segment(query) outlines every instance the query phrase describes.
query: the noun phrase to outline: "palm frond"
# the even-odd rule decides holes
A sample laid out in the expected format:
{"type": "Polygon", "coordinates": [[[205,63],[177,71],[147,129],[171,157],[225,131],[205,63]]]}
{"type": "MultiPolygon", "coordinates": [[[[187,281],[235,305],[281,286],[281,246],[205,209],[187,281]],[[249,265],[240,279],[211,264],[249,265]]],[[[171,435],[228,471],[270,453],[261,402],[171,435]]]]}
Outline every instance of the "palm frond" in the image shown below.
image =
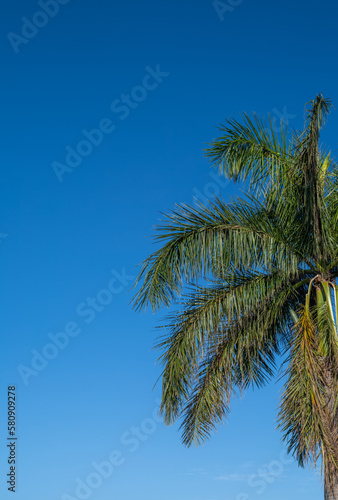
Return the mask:
{"type": "MultiPolygon", "coordinates": [[[[300,312],[298,322],[294,328],[294,332],[289,359],[289,366],[286,372],[287,380],[281,403],[279,417],[279,426],[284,434],[284,439],[288,444],[288,449],[295,457],[301,466],[311,463],[315,463],[321,454],[325,454],[325,463],[328,471],[338,468],[338,430],[332,417],[333,413],[329,410],[328,379],[328,358],[324,353],[331,344],[332,334],[332,317],[326,303],[310,310],[307,304],[300,312]],[[314,318],[321,316],[320,324],[314,318]],[[322,328],[318,330],[318,323],[322,328]],[[331,335],[327,335],[329,330],[331,335]]],[[[337,396],[337,385],[334,392],[337,396]]]]}
{"type": "Polygon", "coordinates": [[[243,200],[238,200],[230,205],[217,198],[209,207],[192,208],[187,206],[180,206],[178,210],[171,213],[166,217],[164,225],[156,228],[161,234],[155,239],[166,244],[146,259],[136,281],[135,286],[143,279],[143,284],[134,299],[134,307],[141,309],[149,304],[154,311],[162,305],[168,306],[173,299],[179,296],[184,283],[196,280],[211,273],[216,276],[221,276],[224,269],[231,267],[251,269],[251,267],[272,269],[277,266],[282,270],[287,269],[296,274],[303,259],[301,249],[293,245],[285,229],[286,224],[278,226],[270,211],[263,207],[257,199],[255,203],[243,200]]]}
{"type": "Polygon", "coordinates": [[[236,181],[250,181],[250,189],[260,190],[268,180],[278,183],[282,178],[283,174],[289,167],[290,152],[287,140],[287,130],[285,126],[281,127],[279,136],[275,121],[270,116],[268,122],[254,114],[252,118],[247,114],[243,112],[242,123],[232,118],[227,120],[225,124],[219,127],[222,136],[214,140],[206,151],[206,155],[211,161],[214,166],[218,167],[220,174],[224,174],[227,178],[236,181]]]}
{"type": "MultiPolygon", "coordinates": [[[[220,354],[227,355],[226,368],[229,375],[237,387],[245,390],[250,384],[259,386],[266,381],[266,375],[271,376],[272,354],[278,352],[279,346],[288,342],[288,334],[291,318],[286,314],[290,306],[290,300],[294,304],[297,288],[290,287],[290,283],[277,273],[270,275],[233,270],[226,283],[215,283],[208,288],[194,287],[194,292],[187,296],[183,310],[170,317],[171,323],[166,327],[170,332],[159,341],[157,348],[164,351],[160,359],[165,368],[162,374],[162,400],[161,409],[167,424],[173,423],[178,417],[187,401],[190,401],[185,412],[190,425],[192,421],[192,414],[200,415],[195,406],[195,402],[201,408],[202,402],[199,392],[195,387],[195,396],[190,395],[199,378],[198,386],[208,390],[203,377],[210,378],[217,367],[219,376],[223,379],[215,362],[220,354]],[[266,361],[263,352],[268,352],[266,361]],[[207,370],[210,359],[212,366],[207,370]]],[[[227,394],[226,401],[234,385],[224,379],[224,389],[227,394]]],[[[197,441],[199,426],[194,424],[197,441]]],[[[218,382],[212,381],[213,387],[217,387],[218,382]]],[[[228,406],[221,400],[223,409],[228,406]]]]}

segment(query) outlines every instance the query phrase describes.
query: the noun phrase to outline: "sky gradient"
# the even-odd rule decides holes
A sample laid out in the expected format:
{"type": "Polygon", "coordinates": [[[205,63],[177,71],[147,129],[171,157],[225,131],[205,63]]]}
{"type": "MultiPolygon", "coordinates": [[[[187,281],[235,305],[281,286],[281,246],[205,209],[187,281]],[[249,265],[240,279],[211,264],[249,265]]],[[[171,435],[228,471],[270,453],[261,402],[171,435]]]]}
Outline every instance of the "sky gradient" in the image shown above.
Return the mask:
{"type": "MultiPolygon", "coordinates": [[[[205,145],[218,135],[217,126],[227,117],[254,112],[288,121],[291,128],[303,128],[304,106],[320,92],[338,107],[336,23],[338,12],[337,2],[308,0],[276,2],[266,0],[182,1],[109,2],[102,0],[14,0],[4,5],[0,23],[2,67],[1,92],[2,125],[0,157],[3,175],[0,200],[1,327],[0,496],[2,500],[13,498],[6,485],[7,463],[6,435],[7,386],[17,386],[17,500],[248,500],[281,500],[298,497],[316,500],[323,497],[319,473],[300,469],[286,454],[275,424],[281,383],[272,383],[261,391],[251,391],[234,403],[231,418],[201,449],[185,449],[181,444],[177,425],[168,429],[157,417],[160,383],[152,390],[161,370],[153,346],[165,311],[155,315],[148,312],[139,315],[129,306],[138,265],[155,247],[150,236],[161,215],[179,203],[193,204],[219,194],[229,200],[239,189],[216,175],[203,155],[205,145]]],[[[338,114],[333,110],[321,137],[335,157],[337,149],[338,114]]]]}

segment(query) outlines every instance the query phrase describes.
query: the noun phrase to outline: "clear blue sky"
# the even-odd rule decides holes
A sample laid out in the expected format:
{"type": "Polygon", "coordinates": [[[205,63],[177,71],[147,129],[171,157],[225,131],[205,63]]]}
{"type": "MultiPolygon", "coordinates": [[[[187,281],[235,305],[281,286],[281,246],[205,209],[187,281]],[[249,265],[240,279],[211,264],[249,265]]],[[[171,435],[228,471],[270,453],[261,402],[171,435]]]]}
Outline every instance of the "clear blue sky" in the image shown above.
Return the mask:
{"type": "MultiPolygon", "coordinates": [[[[176,427],[168,428],[155,419],[160,387],[151,390],[160,372],[153,347],[161,314],[136,314],[129,305],[135,268],[154,248],[150,237],[161,212],[173,208],[175,202],[194,203],[194,198],[216,193],[228,198],[235,192],[232,184],[218,184],[201,150],[217,135],[216,124],[243,111],[282,116],[293,127],[302,128],[305,103],[321,92],[338,104],[336,23],[338,8],[334,1],[225,0],[217,3],[218,13],[211,0],[120,2],[73,0],[51,1],[13,0],[2,5],[1,30],[2,77],[1,82],[1,209],[0,232],[1,316],[0,497],[5,500],[13,497],[7,490],[6,407],[7,385],[17,385],[17,500],[67,500],[77,498],[97,500],[281,500],[299,497],[315,500],[322,498],[320,477],[286,461],[275,420],[280,386],[273,384],[259,392],[251,392],[234,404],[230,421],[201,449],[184,449],[176,427]],[[110,460],[114,470],[101,464],[110,460]]],[[[322,136],[335,155],[337,150],[338,114],[334,110],[322,136]]]]}

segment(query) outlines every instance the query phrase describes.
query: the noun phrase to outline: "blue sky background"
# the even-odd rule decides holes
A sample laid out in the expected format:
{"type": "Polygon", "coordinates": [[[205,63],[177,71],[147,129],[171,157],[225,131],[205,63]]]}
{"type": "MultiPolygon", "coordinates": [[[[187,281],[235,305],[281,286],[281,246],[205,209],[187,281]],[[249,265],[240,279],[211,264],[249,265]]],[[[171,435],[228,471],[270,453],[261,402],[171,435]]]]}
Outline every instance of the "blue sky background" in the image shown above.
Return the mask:
{"type": "MultiPolygon", "coordinates": [[[[201,150],[217,135],[216,126],[227,117],[253,111],[288,120],[291,127],[302,128],[305,103],[321,92],[338,104],[336,23],[338,8],[334,1],[223,1],[223,17],[210,0],[123,2],[64,0],[54,18],[36,15],[42,6],[31,0],[14,0],[3,5],[0,25],[2,65],[1,100],[2,119],[0,156],[2,168],[0,237],[1,267],[1,400],[0,498],[13,498],[7,490],[6,409],[7,385],[17,385],[17,500],[66,500],[85,497],[94,500],[261,500],[303,497],[312,500],[322,498],[320,477],[313,471],[302,470],[285,458],[280,433],[275,430],[280,385],[273,384],[261,391],[250,392],[234,404],[230,421],[200,449],[184,449],[176,427],[168,428],[154,419],[161,386],[151,389],[160,373],[153,347],[162,313],[137,315],[129,304],[136,267],[154,248],[150,237],[161,212],[173,208],[176,202],[194,203],[194,199],[218,193],[227,199],[236,192],[234,186],[209,175],[212,171],[201,150]],[[72,170],[58,178],[52,165],[65,162],[67,145],[75,150],[84,138],[82,131],[95,129],[104,118],[114,129],[72,170]],[[48,351],[49,335],[62,332],[76,322],[78,333],[64,349],[48,351]],[[99,487],[93,464],[107,461],[110,455],[119,463],[99,487]],[[134,90],[157,65],[166,74],[151,91],[134,90]],[[22,366],[31,369],[33,354],[45,350],[55,357],[22,378],[22,366]],[[116,100],[133,91],[140,101],[124,112],[116,110],[116,100]],[[24,42],[10,34],[21,35],[27,20],[43,25],[24,42]],[[87,299],[98,298],[106,304],[99,311],[86,304],[87,299]],[[76,492],[77,478],[98,487],[76,492]],[[114,294],[103,292],[111,279],[114,294]]],[[[334,110],[322,137],[336,155],[338,117],[334,110]]]]}

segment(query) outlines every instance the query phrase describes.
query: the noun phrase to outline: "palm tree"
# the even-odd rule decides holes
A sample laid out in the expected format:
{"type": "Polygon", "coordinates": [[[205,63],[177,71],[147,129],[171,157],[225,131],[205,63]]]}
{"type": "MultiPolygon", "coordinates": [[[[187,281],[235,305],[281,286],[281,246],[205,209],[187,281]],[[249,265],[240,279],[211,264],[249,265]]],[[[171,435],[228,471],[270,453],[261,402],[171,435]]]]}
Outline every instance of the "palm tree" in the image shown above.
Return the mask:
{"type": "Polygon", "coordinates": [[[215,426],[229,414],[231,397],[251,386],[261,387],[276,374],[281,359],[285,383],[279,410],[278,421],[288,448],[301,466],[314,463],[321,457],[326,500],[338,500],[338,361],[337,308],[338,292],[336,281],[338,274],[338,168],[329,154],[319,150],[319,134],[331,106],[330,100],[319,95],[309,103],[304,131],[288,134],[285,125],[277,130],[275,121],[243,114],[240,122],[230,118],[220,129],[222,136],[212,142],[206,153],[215,167],[230,180],[246,182],[247,193],[228,204],[217,198],[207,206],[200,205],[197,209],[184,205],[167,214],[156,238],[163,245],[145,260],[137,281],[142,283],[134,299],[134,305],[138,310],[150,305],[153,310],[174,304],[164,336],[158,342],[163,365],[161,414],[168,425],[181,418],[182,440],[185,445],[199,444],[208,437],[215,426]]]}

